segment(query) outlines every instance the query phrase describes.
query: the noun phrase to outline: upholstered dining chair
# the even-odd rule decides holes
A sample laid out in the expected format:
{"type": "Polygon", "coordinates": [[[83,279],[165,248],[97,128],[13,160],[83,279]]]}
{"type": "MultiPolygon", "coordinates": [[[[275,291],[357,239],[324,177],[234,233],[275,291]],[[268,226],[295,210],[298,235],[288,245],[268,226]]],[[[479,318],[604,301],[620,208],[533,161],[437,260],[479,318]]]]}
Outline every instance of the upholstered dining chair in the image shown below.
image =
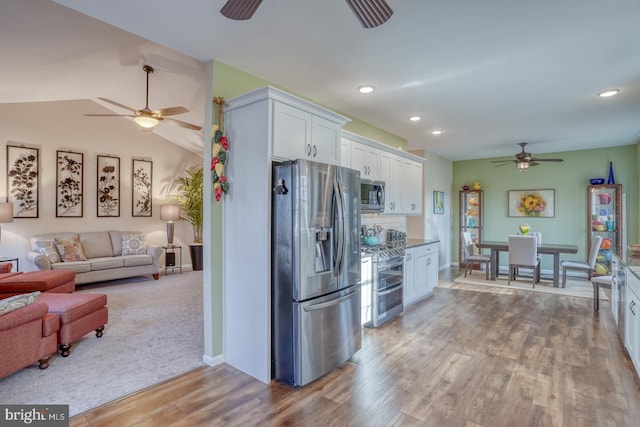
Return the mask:
{"type": "Polygon", "coordinates": [[[510,285],[511,279],[515,277],[518,268],[528,268],[533,270],[532,275],[532,284],[534,288],[540,277],[540,261],[537,252],[537,240],[535,236],[510,235],[508,239],[509,243],[508,247],[509,257],[509,266],[508,285],[510,285]]]}
{"type": "Polygon", "coordinates": [[[472,239],[470,232],[463,232],[463,242],[464,246],[463,251],[465,267],[465,271],[464,276],[466,277],[468,271],[470,275],[474,264],[480,265],[485,264],[485,270],[486,280],[490,279],[489,278],[489,274],[491,262],[491,258],[490,255],[478,254],[474,254],[474,247],[472,239]]]}
{"type": "Polygon", "coordinates": [[[601,245],[602,240],[601,236],[597,235],[593,237],[588,258],[585,262],[565,260],[561,262],[563,271],[562,280],[562,287],[566,287],[566,282],[567,270],[572,270],[587,271],[588,279],[591,280],[593,271],[594,271],[597,255],[601,245]]]}

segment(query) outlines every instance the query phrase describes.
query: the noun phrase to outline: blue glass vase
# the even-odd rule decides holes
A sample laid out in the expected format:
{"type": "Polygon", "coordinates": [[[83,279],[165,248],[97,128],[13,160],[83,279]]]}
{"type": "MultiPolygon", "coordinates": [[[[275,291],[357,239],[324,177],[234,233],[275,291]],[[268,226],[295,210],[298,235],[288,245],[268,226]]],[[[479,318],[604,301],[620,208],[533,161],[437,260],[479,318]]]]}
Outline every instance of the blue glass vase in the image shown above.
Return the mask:
{"type": "Polygon", "coordinates": [[[615,184],[614,175],[612,166],[612,162],[610,162],[609,173],[608,180],[608,184],[615,184]]]}

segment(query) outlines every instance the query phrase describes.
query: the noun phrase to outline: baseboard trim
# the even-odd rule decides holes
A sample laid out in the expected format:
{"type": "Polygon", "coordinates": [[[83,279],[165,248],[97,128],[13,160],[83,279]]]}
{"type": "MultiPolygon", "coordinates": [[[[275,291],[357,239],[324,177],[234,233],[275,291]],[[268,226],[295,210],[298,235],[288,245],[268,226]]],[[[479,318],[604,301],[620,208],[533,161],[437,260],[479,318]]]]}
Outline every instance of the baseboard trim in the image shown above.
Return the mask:
{"type": "Polygon", "coordinates": [[[202,359],[204,363],[211,367],[224,363],[224,358],[222,355],[214,356],[216,357],[211,357],[207,355],[203,355],[202,359]]]}

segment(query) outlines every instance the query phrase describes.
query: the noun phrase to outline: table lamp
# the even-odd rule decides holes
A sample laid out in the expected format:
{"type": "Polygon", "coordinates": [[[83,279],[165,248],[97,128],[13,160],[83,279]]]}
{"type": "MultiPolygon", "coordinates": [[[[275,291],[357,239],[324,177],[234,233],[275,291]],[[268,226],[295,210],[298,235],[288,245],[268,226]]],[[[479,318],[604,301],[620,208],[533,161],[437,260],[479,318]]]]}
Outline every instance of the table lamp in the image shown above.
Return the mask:
{"type": "Polygon", "coordinates": [[[174,221],[180,219],[180,207],[177,205],[161,205],[160,208],[160,219],[167,221],[167,238],[168,246],[173,246],[174,228],[174,221]]]}

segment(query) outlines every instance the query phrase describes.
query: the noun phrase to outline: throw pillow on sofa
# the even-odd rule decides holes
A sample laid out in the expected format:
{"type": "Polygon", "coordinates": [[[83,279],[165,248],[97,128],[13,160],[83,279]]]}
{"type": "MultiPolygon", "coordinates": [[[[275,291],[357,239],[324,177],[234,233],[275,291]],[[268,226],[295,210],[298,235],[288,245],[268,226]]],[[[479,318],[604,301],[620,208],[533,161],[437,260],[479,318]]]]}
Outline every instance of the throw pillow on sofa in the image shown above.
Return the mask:
{"type": "Polygon", "coordinates": [[[54,240],[47,240],[45,241],[36,241],[34,245],[38,248],[38,252],[44,255],[48,258],[51,263],[61,262],[60,256],[56,248],[54,240]]]}
{"type": "Polygon", "coordinates": [[[36,292],[25,294],[17,295],[4,299],[0,299],[0,316],[6,314],[33,303],[36,301],[41,291],[34,291],[36,292]]]}
{"type": "Polygon", "coordinates": [[[122,234],[122,255],[142,255],[146,254],[146,238],[144,235],[130,234],[122,234]]]}
{"type": "Polygon", "coordinates": [[[56,246],[61,257],[63,262],[79,261],[83,261],[87,260],[79,240],[75,239],[67,239],[55,238],[56,246]]]}

